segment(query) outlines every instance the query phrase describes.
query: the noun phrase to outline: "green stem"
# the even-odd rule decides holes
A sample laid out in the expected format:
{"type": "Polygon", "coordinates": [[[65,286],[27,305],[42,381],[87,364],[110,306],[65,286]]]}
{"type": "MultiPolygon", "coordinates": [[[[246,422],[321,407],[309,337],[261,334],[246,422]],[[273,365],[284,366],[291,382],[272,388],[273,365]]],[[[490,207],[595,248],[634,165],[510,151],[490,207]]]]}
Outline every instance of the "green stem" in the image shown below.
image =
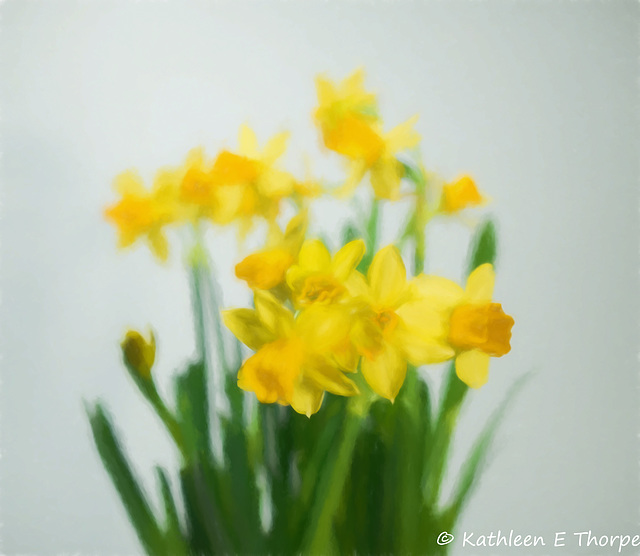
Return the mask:
{"type": "Polygon", "coordinates": [[[380,214],[380,200],[374,197],[372,202],[370,214],[367,220],[365,233],[366,252],[357,269],[362,273],[366,273],[370,265],[376,250],[378,237],[380,214]]]}
{"type": "Polygon", "coordinates": [[[333,518],[339,506],[344,486],[351,467],[352,456],[362,421],[366,412],[356,405],[362,402],[358,400],[348,405],[344,423],[339,435],[333,456],[326,463],[322,469],[317,485],[313,503],[310,510],[308,526],[303,539],[301,554],[327,554],[332,532],[333,518]]]}

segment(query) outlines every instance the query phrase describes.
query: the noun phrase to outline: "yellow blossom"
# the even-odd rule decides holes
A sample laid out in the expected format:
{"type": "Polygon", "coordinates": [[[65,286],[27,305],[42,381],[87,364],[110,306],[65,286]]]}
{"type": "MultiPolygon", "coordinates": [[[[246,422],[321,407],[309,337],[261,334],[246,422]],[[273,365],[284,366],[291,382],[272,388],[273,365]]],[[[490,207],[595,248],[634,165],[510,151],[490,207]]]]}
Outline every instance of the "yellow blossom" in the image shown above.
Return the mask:
{"type": "Polygon", "coordinates": [[[360,131],[363,135],[369,136],[369,124],[377,122],[377,105],[375,95],[364,90],[364,70],[358,69],[339,84],[335,84],[320,75],[316,80],[316,86],[319,105],[314,114],[315,119],[321,130],[324,142],[327,148],[348,156],[358,152],[367,141],[362,136],[355,141],[350,140],[360,131]],[[351,138],[344,134],[342,130],[345,121],[351,122],[351,138]]]}
{"type": "Polygon", "coordinates": [[[440,211],[449,214],[458,212],[468,207],[478,206],[483,204],[487,201],[478,190],[474,181],[470,176],[465,175],[452,182],[443,186],[440,204],[440,211]]]}
{"type": "Polygon", "coordinates": [[[256,353],[243,363],[238,375],[238,384],[241,389],[254,392],[259,401],[292,406],[295,411],[309,416],[319,410],[325,391],[344,396],[351,396],[358,393],[355,383],[345,376],[327,356],[334,348],[342,343],[349,333],[349,321],[344,311],[337,307],[316,306],[294,315],[267,292],[256,291],[254,297],[255,310],[247,309],[231,309],[223,312],[224,322],[236,337],[256,353]]]}
{"type": "Polygon", "coordinates": [[[332,257],[322,241],[317,239],[305,241],[300,250],[298,264],[292,266],[287,273],[287,282],[293,293],[293,299],[296,306],[303,307],[315,304],[327,304],[338,301],[347,291],[344,284],[360,262],[365,252],[365,246],[364,241],[360,239],[349,242],[344,246],[332,257]]]}
{"type": "Polygon", "coordinates": [[[492,302],[495,275],[492,265],[487,263],[476,268],[469,276],[464,290],[453,282],[444,278],[432,276],[420,276],[417,280],[417,288],[426,300],[446,317],[448,331],[447,340],[455,351],[455,366],[457,375],[464,383],[473,388],[478,388],[487,383],[490,357],[500,357],[510,351],[511,329],[515,320],[510,316],[505,314],[500,304],[492,302]]]}
{"type": "Polygon", "coordinates": [[[128,171],[119,175],[115,180],[114,187],[121,197],[119,201],[105,210],[105,217],[114,223],[118,230],[118,245],[122,248],[130,246],[141,237],[146,239],[153,254],[159,259],[165,261],[168,256],[168,244],[163,231],[164,226],[172,222],[177,218],[174,194],[172,189],[161,183],[154,184],[153,190],[149,191],[145,188],[139,175],[133,171],[128,171]]]}
{"type": "Polygon", "coordinates": [[[144,380],[149,380],[151,377],[151,372],[155,359],[156,348],[154,335],[151,330],[149,334],[149,340],[145,339],[140,333],[134,330],[128,330],[121,344],[123,355],[128,367],[144,380]]]}
{"type": "Polygon", "coordinates": [[[295,261],[300,250],[307,229],[307,215],[305,211],[290,219],[284,234],[276,227],[268,243],[267,248],[248,256],[235,266],[235,273],[238,278],[246,281],[250,288],[268,290],[274,288],[283,282],[287,271],[295,261]]]}
{"type": "Polygon", "coordinates": [[[252,227],[254,217],[262,217],[273,224],[280,211],[280,201],[294,191],[295,180],[290,174],[276,168],[276,161],[285,153],[288,136],[287,132],[278,134],[268,141],[263,149],[259,150],[255,133],[245,124],[240,130],[238,155],[225,150],[219,154],[212,168],[213,181],[220,186],[216,191],[220,206],[232,206],[234,210],[227,218],[240,220],[242,235],[252,227]]]}
{"type": "Polygon", "coordinates": [[[407,282],[405,265],[396,246],[387,246],[374,255],[366,280],[360,273],[353,273],[348,283],[350,293],[360,304],[359,317],[353,321],[352,340],[363,356],[361,366],[362,372],[369,385],[379,395],[393,401],[397,395],[405,379],[408,362],[416,366],[448,360],[455,354],[446,341],[446,329],[440,314],[416,291],[413,280],[407,282]]]}
{"type": "Polygon", "coordinates": [[[412,128],[418,118],[416,116],[397,126],[386,134],[370,129],[370,136],[366,136],[360,131],[353,128],[349,122],[345,122],[342,132],[354,144],[361,142],[361,149],[364,154],[356,155],[357,149],[353,149],[353,155],[345,154],[350,159],[349,174],[344,185],[338,190],[338,194],[343,196],[351,194],[369,171],[371,183],[376,198],[381,199],[396,200],[400,198],[400,190],[401,180],[404,175],[404,168],[396,156],[398,152],[414,146],[419,142],[421,136],[412,128]],[[378,138],[373,141],[373,135],[378,138]]]}

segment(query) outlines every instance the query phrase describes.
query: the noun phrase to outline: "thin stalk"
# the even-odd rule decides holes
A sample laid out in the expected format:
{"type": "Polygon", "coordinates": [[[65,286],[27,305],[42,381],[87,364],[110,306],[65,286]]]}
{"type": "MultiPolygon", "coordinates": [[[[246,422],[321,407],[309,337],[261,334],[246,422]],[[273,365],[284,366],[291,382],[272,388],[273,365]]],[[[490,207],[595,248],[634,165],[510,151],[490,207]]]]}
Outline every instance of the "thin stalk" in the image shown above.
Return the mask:
{"type": "Polygon", "coordinates": [[[335,447],[335,456],[329,459],[321,471],[309,517],[309,524],[304,536],[301,553],[306,554],[324,554],[328,553],[332,532],[333,518],[339,506],[344,486],[351,467],[352,456],[359,430],[365,414],[349,403],[344,422],[335,447]]]}

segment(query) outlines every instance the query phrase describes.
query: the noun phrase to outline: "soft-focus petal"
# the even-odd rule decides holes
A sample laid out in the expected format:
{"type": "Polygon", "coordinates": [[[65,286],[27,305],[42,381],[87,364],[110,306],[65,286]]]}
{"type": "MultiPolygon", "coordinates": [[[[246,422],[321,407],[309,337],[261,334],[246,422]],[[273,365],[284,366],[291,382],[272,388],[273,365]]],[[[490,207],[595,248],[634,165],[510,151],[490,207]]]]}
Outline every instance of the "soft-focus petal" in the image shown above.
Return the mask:
{"type": "Polygon", "coordinates": [[[488,380],[490,356],[479,350],[471,350],[462,353],[456,357],[455,365],[457,376],[466,384],[472,388],[478,388],[484,385],[488,380]]]}
{"type": "Polygon", "coordinates": [[[143,181],[139,174],[134,170],[128,170],[118,175],[114,181],[114,188],[118,194],[124,197],[130,195],[143,196],[147,194],[147,192],[143,184],[143,181]]]}
{"type": "Polygon", "coordinates": [[[168,257],[168,243],[166,238],[160,229],[155,229],[149,232],[148,239],[151,251],[160,261],[166,261],[168,257]]]}
{"type": "Polygon", "coordinates": [[[308,240],[304,242],[301,248],[298,259],[299,266],[309,271],[317,272],[327,270],[331,263],[331,255],[322,241],[316,239],[314,240],[308,240]]]}
{"type": "Polygon", "coordinates": [[[263,162],[268,165],[272,165],[279,157],[283,155],[286,150],[289,137],[289,132],[283,132],[276,135],[269,140],[265,146],[261,157],[263,162]]]}
{"type": "Polygon", "coordinates": [[[304,373],[306,377],[318,387],[333,394],[347,397],[357,395],[359,391],[355,383],[335,367],[329,364],[322,358],[317,358],[313,361],[310,361],[305,367],[304,373]]]}
{"type": "Polygon", "coordinates": [[[331,350],[336,346],[341,345],[348,337],[352,322],[350,314],[341,306],[333,305],[313,305],[299,313],[295,325],[297,334],[303,339],[310,349],[318,353],[323,353],[331,350]]]}
{"type": "Polygon", "coordinates": [[[317,412],[321,407],[324,395],[324,391],[312,381],[302,375],[298,380],[295,386],[290,402],[292,408],[298,413],[305,415],[309,417],[317,412]]]}
{"type": "Polygon", "coordinates": [[[256,290],[254,294],[254,302],[258,316],[264,325],[278,337],[287,336],[293,327],[293,314],[287,309],[271,294],[265,291],[260,290],[256,290]]]}
{"type": "Polygon", "coordinates": [[[490,302],[492,298],[495,280],[495,273],[493,267],[490,263],[485,263],[476,268],[468,277],[465,291],[470,301],[476,303],[490,302]]]}
{"type": "Polygon", "coordinates": [[[264,326],[256,311],[244,308],[227,310],[222,312],[223,321],[229,330],[243,343],[252,350],[257,351],[265,344],[275,340],[275,335],[264,326]]]}
{"type": "Polygon", "coordinates": [[[431,337],[435,339],[444,338],[446,334],[445,315],[438,311],[426,300],[419,300],[410,302],[404,304],[396,310],[396,314],[401,318],[404,326],[410,333],[424,337],[431,337]]]}
{"type": "Polygon", "coordinates": [[[373,297],[378,304],[383,307],[393,307],[397,305],[406,289],[406,268],[397,247],[390,245],[377,252],[372,261],[368,274],[368,278],[373,297]]]}
{"type": "Polygon", "coordinates": [[[239,149],[241,154],[249,158],[257,158],[258,154],[258,145],[256,136],[253,130],[248,125],[244,124],[240,127],[239,140],[239,149]]]}
{"type": "Polygon", "coordinates": [[[431,305],[434,309],[444,311],[449,310],[461,302],[464,297],[465,293],[462,287],[456,283],[448,279],[437,276],[424,274],[414,278],[411,282],[411,287],[416,291],[419,296],[431,305]]]}
{"type": "Polygon", "coordinates": [[[348,197],[352,195],[364,177],[368,168],[366,161],[362,160],[357,160],[349,163],[349,172],[344,184],[335,190],[334,193],[337,197],[342,198],[348,197]]]}
{"type": "Polygon", "coordinates": [[[400,193],[401,179],[404,173],[403,165],[393,157],[386,156],[379,159],[371,168],[371,184],[377,199],[396,200],[400,198],[400,193]]]}
{"type": "Polygon", "coordinates": [[[361,238],[348,243],[341,248],[334,256],[331,264],[334,275],[339,282],[344,282],[360,262],[365,252],[365,243],[361,238]]]}
{"type": "Polygon", "coordinates": [[[406,361],[398,349],[389,344],[385,344],[382,350],[379,351],[375,359],[363,358],[361,366],[362,372],[367,382],[374,392],[387,399],[394,401],[404,381],[407,369],[407,365],[406,361]]]}
{"type": "Polygon", "coordinates": [[[420,116],[416,115],[392,129],[386,136],[385,141],[387,150],[390,154],[394,154],[399,151],[414,147],[420,142],[420,136],[413,128],[419,117],[420,116]]]}

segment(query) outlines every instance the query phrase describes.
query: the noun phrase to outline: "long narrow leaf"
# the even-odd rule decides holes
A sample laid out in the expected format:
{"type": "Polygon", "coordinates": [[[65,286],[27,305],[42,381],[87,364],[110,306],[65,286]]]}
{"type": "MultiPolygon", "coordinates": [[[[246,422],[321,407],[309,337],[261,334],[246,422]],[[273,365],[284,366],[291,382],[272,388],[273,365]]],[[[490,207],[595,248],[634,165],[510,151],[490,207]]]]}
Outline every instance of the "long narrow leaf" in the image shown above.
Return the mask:
{"type": "Polygon", "coordinates": [[[95,443],[105,468],[109,474],[141,543],[148,555],[160,555],[167,554],[162,531],[152,511],[145,494],[128,461],[115,432],[110,418],[102,405],[98,403],[92,409],[86,405],[86,410],[90,423],[95,443]]]}

